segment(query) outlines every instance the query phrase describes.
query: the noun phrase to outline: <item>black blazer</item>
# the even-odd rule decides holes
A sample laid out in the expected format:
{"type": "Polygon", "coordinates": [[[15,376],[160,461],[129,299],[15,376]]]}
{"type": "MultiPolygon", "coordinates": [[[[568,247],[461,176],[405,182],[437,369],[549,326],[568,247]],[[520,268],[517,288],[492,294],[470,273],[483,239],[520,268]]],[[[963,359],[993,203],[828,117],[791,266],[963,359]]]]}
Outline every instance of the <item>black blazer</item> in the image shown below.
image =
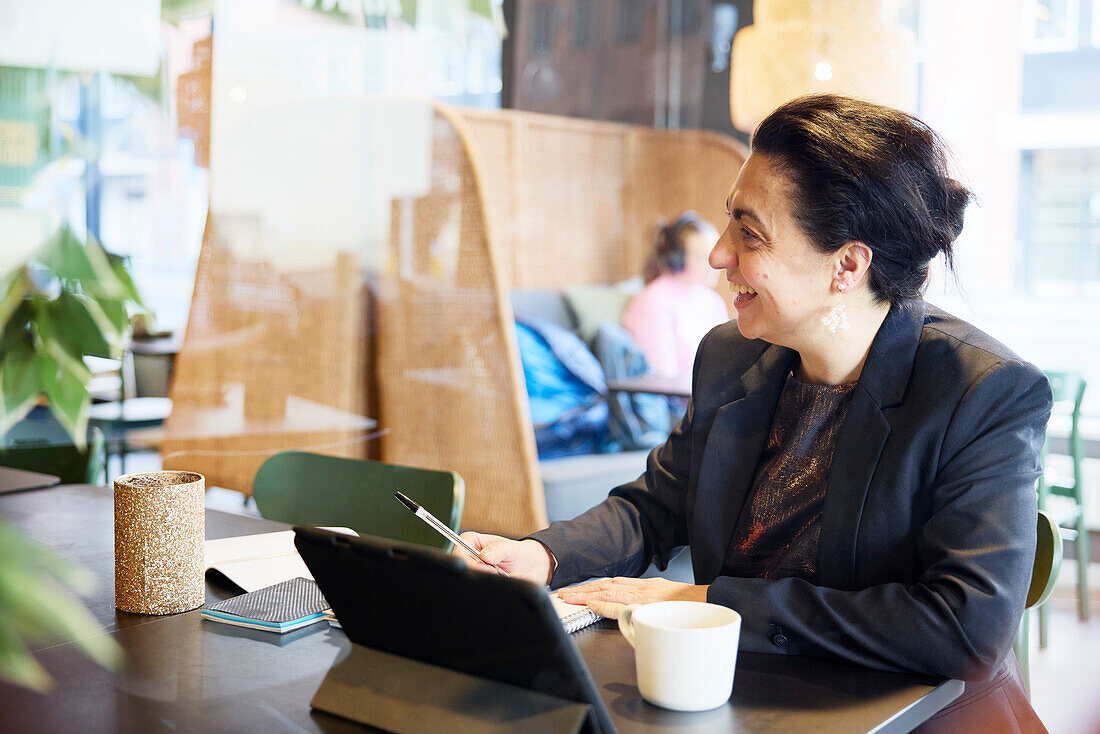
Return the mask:
{"type": "Polygon", "coordinates": [[[826,657],[876,668],[987,682],[1002,669],[1024,609],[1036,544],[1036,480],[1040,473],[1039,455],[1051,406],[1051,390],[1043,373],[976,328],[918,299],[893,306],[874,340],[837,440],[822,510],[817,581],[720,576],[727,548],[749,490],[784,382],[798,355],[791,350],[741,336],[733,321],[713,329],[699,346],[693,378],[693,396],[683,420],[649,457],[646,472],[636,481],[616,488],[604,502],[572,521],[558,522],[532,536],[553,551],[558,563],[551,585],[557,587],[595,576],[640,575],[652,560],[662,568],[681,546],[690,545],[697,584],[709,584],[708,600],[735,608],[742,616],[741,650],[826,657]]]}

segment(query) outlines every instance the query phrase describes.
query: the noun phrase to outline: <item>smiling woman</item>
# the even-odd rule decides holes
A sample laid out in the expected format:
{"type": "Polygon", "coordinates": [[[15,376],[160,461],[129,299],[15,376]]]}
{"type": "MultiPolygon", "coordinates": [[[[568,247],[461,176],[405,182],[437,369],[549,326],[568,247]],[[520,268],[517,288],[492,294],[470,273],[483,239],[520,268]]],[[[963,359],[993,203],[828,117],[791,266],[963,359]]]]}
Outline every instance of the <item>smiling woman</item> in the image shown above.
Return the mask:
{"type": "Polygon", "coordinates": [[[560,587],[595,576],[617,577],[559,591],[565,601],[587,604],[602,614],[616,617],[624,604],[677,599],[703,600],[731,607],[742,615],[742,650],[834,658],[865,666],[967,680],[963,696],[918,731],[1044,731],[1025,695],[1010,647],[1022,614],[1035,550],[1037,460],[1051,406],[1051,389],[1043,374],[1000,343],[920,298],[932,258],[951,252],[970,194],[947,174],[944,147],[928,126],[898,110],[840,96],[818,95],[792,100],[768,116],[754,133],[751,153],[729,191],[729,223],[710,255],[710,266],[723,270],[736,298],[739,320],[716,327],[703,339],[695,361],[691,401],[683,420],[650,456],[646,474],[612,491],[606,501],[572,521],[556,523],[520,542],[473,533],[466,536],[483,558],[515,575],[560,587]],[[690,545],[696,584],[634,578],[654,562],[661,568],[685,545],[690,545]]]}
{"type": "Polygon", "coordinates": [[[793,187],[778,158],[754,152],[745,163],[731,190],[729,200],[730,222],[710,255],[711,266],[725,271],[732,290],[737,293],[735,304],[740,332],[749,339],[760,338],[795,349],[818,336],[820,317],[830,309],[825,303],[833,275],[830,268],[832,258],[816,249],[807,235],[802,232],[795,219],[793,187]]]}

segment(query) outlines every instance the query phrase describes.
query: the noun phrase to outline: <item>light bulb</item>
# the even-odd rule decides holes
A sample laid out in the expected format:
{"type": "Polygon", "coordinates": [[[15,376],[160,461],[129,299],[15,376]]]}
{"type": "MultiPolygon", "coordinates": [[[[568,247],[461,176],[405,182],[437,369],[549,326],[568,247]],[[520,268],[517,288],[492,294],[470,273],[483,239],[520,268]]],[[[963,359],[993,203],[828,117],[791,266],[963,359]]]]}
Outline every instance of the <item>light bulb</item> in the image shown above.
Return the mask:
{"type": "Polygon", "coordinates": [[[833,75],[832,64],[826,61],[816,63],[814,74],[815,78],[821,81],[826,81],[831,79],[833,75]]]}

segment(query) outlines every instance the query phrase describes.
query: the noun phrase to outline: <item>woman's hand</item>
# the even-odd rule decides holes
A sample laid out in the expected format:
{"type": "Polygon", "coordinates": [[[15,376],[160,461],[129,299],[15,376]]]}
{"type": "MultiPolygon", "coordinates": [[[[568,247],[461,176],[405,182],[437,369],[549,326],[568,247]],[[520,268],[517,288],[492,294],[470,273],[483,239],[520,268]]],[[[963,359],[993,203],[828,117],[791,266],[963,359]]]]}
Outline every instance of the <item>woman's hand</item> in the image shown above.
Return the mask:
{"type": "Polygon", "coordinates": [[[681,600],[706,602],[708,586],[675,582],[660,578],[639,579],[626,577],[616,577],[589,582],[582,585],[559,589],[556,594],[565,602],[575,604],[584,604],[601,616],[618,619],[622,610],[627,604],[636,603],[641,604],[660,601],[681,600]]]}
{"type": "MultiPolygon", "coordinates": [[[[461,539],[479,551],[482,559],[506,572],[509,576],[528,580],[540,584],[548,584],[556,563],[548,549],[540,543],[531,539],[516,541],[494,535],[466,532],[460,535],[461,539]]],[[[456,545],[451,553],[462,558],[471,568],[491,572],[492,568],[471,557],[469,553],[456,545]]]]}

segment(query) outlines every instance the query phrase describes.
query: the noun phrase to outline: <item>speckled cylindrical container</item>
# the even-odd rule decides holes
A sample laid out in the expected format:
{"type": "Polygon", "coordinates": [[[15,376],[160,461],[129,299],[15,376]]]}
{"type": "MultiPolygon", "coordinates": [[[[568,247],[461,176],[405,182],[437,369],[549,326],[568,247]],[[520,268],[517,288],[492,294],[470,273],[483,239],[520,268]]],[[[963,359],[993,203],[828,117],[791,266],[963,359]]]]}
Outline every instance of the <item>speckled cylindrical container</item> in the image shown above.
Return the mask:
{"type": "Polygon", "coordinates": [[[114,479],[115,563],[115,599],[117,608],[125,612],[161,615],[187,611],[201,606],[205,602],[204,558],[205,514],[204,499],[205,479],[195,472],[163,471],[123,475],[114,479]]]}

